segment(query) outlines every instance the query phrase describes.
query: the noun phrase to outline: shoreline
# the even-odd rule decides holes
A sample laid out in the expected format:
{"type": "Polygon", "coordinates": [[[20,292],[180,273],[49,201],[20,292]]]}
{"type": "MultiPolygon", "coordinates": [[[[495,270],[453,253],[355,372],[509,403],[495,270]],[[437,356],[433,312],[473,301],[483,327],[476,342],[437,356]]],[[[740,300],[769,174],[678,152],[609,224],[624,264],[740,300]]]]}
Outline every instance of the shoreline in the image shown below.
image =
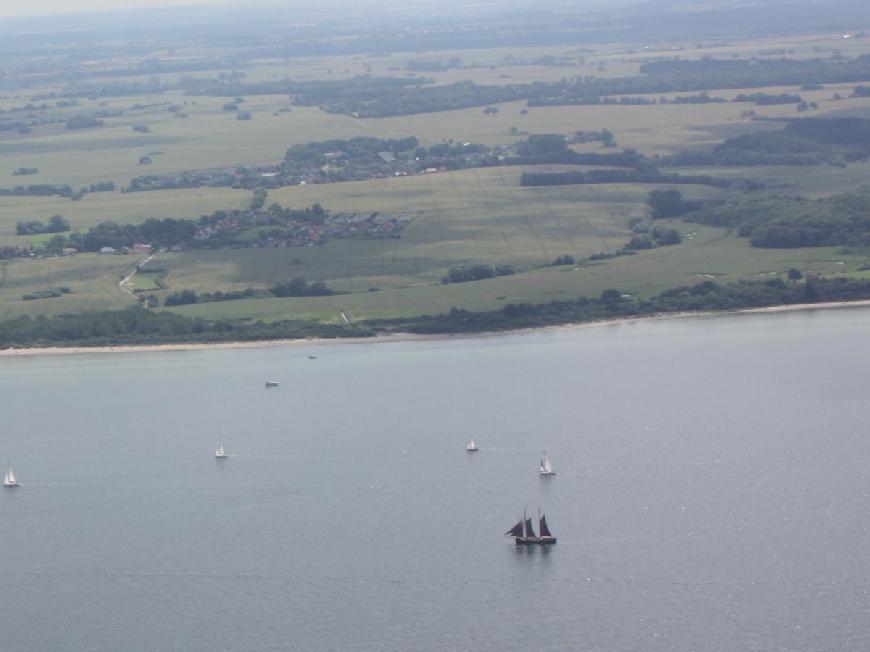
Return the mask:
{"type": "Polygon", "coordinates": [[[400,342],[434,341],[496,337],[537,333],[558,332],[639,322],[703,317],[807,311],[870,306],[870,298],[861,300],[802,304],[789,304],[724,311],[689,311],[619,318],[605,320],[496,331],[484,331],[476,333],[433,334],[400,333],[354,338],[319,338],[246,341],[169,343],[163,344],[132,344],[113,346],[88,346],[27,348],[12,348],[0,350],[0,358],[22,356],[153,352],[172,351],[229,350],[280,347],[366,344],[400,342]]]}

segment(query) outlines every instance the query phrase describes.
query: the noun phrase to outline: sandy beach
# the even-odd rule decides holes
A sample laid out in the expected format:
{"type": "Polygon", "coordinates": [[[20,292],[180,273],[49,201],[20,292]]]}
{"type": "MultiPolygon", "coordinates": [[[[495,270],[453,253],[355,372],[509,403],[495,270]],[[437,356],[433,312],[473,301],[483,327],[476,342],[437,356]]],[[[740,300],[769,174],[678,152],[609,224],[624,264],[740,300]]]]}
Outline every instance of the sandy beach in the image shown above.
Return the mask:
{"type": "Polygon", "coordinates": [[[794,304],[742,309],[731,311],[689,311],[637,317],[628,317],[606,320],[500,331],[489,331],[477,333],[431,334],[399,333],[356,338],[319,338],[199,343],[155,344],[83,347],[10,348],[0,350],[0,358],[12,356],[59,355],[106,353],[122,353],[266,348],[271,347],[340,345],[460,339],[487,338],[533,333],[557,332],[647,321],[658,321],[701,317],[790,312],[865,307],[870,306],[870,299],[866,300],[804,304],[794,304]]]}

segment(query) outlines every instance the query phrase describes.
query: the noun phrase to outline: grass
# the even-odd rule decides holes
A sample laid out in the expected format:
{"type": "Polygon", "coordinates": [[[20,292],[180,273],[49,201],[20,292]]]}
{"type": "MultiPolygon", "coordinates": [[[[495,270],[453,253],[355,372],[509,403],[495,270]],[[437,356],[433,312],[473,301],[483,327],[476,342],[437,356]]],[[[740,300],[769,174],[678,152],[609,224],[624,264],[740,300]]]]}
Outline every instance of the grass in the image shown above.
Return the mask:
{"type": "Polygon", "coordinates": [[[857,274],[866,260],[864,253],[842,254],[835,248],[813,248],[786,250],[766,250],[750,247],[746,239],[738,238],[722,229],[675,223],[686,236],[683,244],[639,253],[635,255],[576,266],[550,267],[484,281],[445,285],[438,284],[317,298],[261,299],[191,305],[174,308],[174,312],[211,318],[247,318],[267,320],[308,318],[337,323],[342,310],[352,319],[406,316],[444,312],[455,306],[471,310],[496,309],[508,303],[539,303],[554,300],[568,300],[583,296],[598,296],[604,289],[613,288],[638,296],[648,297],[668,288],[713,279],[723,283],[746,279],[781,277],[792,267],[825,275],[846,273],[857,274]]]}
{"type": "Polygon", "coordinates": [[[39,220],[46,222],[52,215],[62,214],[76,230],[85,230],[103,221],[110,220],[122,223],[138,223],[150,217],[198,218],[202,214],[221,209],[242,208],[250,204],[251,192],[224,188],[195,189],[129,193],[109,192],[87,194],[80,202],[56,197],[0,197],[0,244],[30,244],[36,236],[15,236],[15,226],[18,221],[39,220]]]}
{"type": "MultiPolygon", "coordinates": [[[[646,212],[643,203],[650,186],[635,184],[525,188],[518,186],[519,168],[494,168],[372,181],[298,187],[270,193],[270,199],[296,208],[318,201],[335,211],[383,212],[408,212],[416,218],[396,240],[334,240],[323,246],[307,248],[192,251],[160,256],[155,263],[169,270],[166,281],[172,289],[190,288],[199,291],[266,286],[284,278],[302,277],[310,281],[323,280],[336,289],[359,291],[437,283],[452,265],[483,263],[506,263],[522,269],[544,265],[563,253],[583,257],[621,247],[630,237],[629,220],[646,212]]],[[[685,192],[695,196],[711,194],[709,189],[691,188],[685,192]]]]}
{"type": "MultiPolygon", "coordinates": [[[[211,317],[308,318],[337,321],[340,309],[355,319],[439,312],[458,306],[469,309],[493,309],[510,302],[536,302],[595,295],[611,287],[642,296],[712,277],[724,282],[781,274],[790,267],[821,273],[864,274],[865,253],[841,254],[835,249],[761,250],[721,230],[678,223],[686,238],[683,244],[578,267],[542,267],[561,254],[582,258],[621,247],[629,237],[629,219],[645,213],[644,200],[651,186],[640,184],[522,188],[517,185],[521,168],[495,168],[401,178],[287,188],[270,192],[269,200],[297,208],[319,202],[329,210],[347,212],[406,212],[416,217],[397,240],[335,240],[317,248],[200,250],[160,255],[154,264],[167,270],[159,276],[170,289],[160,290],[156,275],[137,274],[130,289],[161,294],[187,288],[203,292],[263,287],[293,276],[322,281],[349,294],[318,298],[263,299],[182,306],[175,311],[211,317]],[[513,264],[518,274],[475,283],[441,285],[440,279],[450,266],[473,263],[513,264]]],[[[438,113],[364,120],[301,107],[279,114],[291,101],[285,96],[247,96],[241,108],[254,114],[252,121],[240,121],[220,107],[231,98],[190,97],[175,92],[152,96],[82,99],[80,107],[50,112],[61,118],[95,109],[124,109],[124,116],[107,119],[103,128],[67,132],[60,124],[37,126],[31,134],[0,132],[0,188],[25,183],[69,184],[74,188],[112,179],[120,189],[134,176],[279,161],[293,143],[368,135],[389,138],[416,135],[425,145],[449,140],[500,144],[521,138],[511,128],[530,133],[561,133],[608,128],[615,132],[619,146],[652,155],[714,144],[734,134],[780,125],[744,120],[739,114],[750,107],[761,117],[797,117],[795,105],[758,107],[742,104],[546,107],[526,107],[525,102],[503,103],[496,115],[484,115],[481,107],[438,113]],[[40,173],[24,178],[11,175],[17,167],[38,167],[40,173]],[[166,110],[169,103],[179,104],[189,117],[180,120],[166,110]],[[134,133],[136,124],[148,124],[149,134],[134,133]],[[159,103],[157,107],[133,110],[133,105],[159,103]],[[138,165],[140,156],[151,156],[151,165],[138,165]]],[[[746,41],[699,48],[692,44],[662,44],[659,50],[638,51],[626,44],[594,45],[591,50],[572,47],[472,50],[369,57],[330,56],[258,61],[245,70],[250,81],[282,79],[339,79],[361,74],[406,76],[409,60],[461,58],[466,69],[421,74],[444,84],[468,79],[482,84],[504,84],[593,74],[599,77],[635,75],[644,59],[661,56],[701,57],[762,56],[765,48],[789,48],[795,57],[811,57],[835,47],[852,57],[870,48],[870,42],[822,35],[746,41]],[[543,54],[565,59],[573,65],[559,68],[528,63],[543,54]]],[[[0,318],[123,307],[136,299],[116,286],[137,260],[132,257],[83,255],[73,258],[0,262],[0,318]],[[71,286],[71,294],[52,299],[22,302],[22,293],[61,285],[71,286]]],[[[205,188],[141,193],[94,193],[77,202],[54,197],[0,197],[0,245],[38,243],[51,236],[15,236],[15,222],[62,215],[81,231],[107,219],[127,224],[153,217],[196,217],[219,209],[242,208],[251,200],[249,191],[205,188]]],[[[718,175],[773,178],[793,185],[780,191],[821,197],[865,182],[870,164],[852,164],[848,168],[814,167],[717,168],[704,171],[718,175]]],[[[805,116],[870,111],[870,98],[833,101],[833,93],[849,96],[854,83],[799,93],[821,107],[805,116]]],[[[711,188],[680,186],[686,196],[699,198],[719,195],[711,188]]],[[[752,90],[796,93],[795,86],[752,90]]],[[[728,99],[742,91],[710,91],[728,99]]]]}
{"type": "Polygon", "coordinates": [[[76,257],[3,261],[0,265],[0,319],[9,319],[24,315],[45,316],[99,309],[117,309],[125,307],[134,301],[132,297],[118,288],[118,282],[135,265],[136,259],[128,256],[103,256],[96,254],[82,254],[76,257]],[[56,298],[25,301],[20,300],[22,295],[33,291],[58,286],[69,286],[72,293],[56,298]]]}
{"type": "Polygon", "coordinates": [[[290,103],[284,96],[248,96],[243,108],[254,115],[251,121],[238,121],[234,113],[221,111],[221,106],[228,98],[188,97],[175,92],[162,95],[108,100],[108,108],[125,109],[125,116],[105,119],[105,127],[66,132],[60,124],[38,127],[26,137],[4,133],[0,135],[0,186],[10,187],[22,183],[64,183],[76,188],[98,181],[114,181],[120,188],[137,175],[174,173],[186,170],[279,161],[290,144],[314,140],[365,135],[367,129],[352,117],[325,113],[313,108],[298,107],[289,113],[273,114],[290,103]],[[131,105],[170,102],[181,104],[190,117],[183,119],[174,118],[164,106],[146,111],[130,111],[131,105]],[[12,171],[22,166],[39,168],[39,173],[23,179],[12,176],[12,171]],[[135,124],[147,124],[151,133],[139,134],[131,131],[135,124]],[[152,165],[138,165],[140,156],[151,156],[152,165]]]}
{"type": "MultiPolygon", "coordinates": [[[[480,107],[450,111],[364,120],[364,124],[377,134],[414,135],[428,143],[451,139],[458,141],[497,144],[522,138],[511,134],[511,127],[530,133],[555,133],[570,134],[577,130],[599,130],[607,128],[614,132],[619,148],[634,148],[648,155],[660,154],[665,155],[691,147],[708,146],[722,141],[723,130],[734,133],[746,132],[771,127],[765,124],[740,118],[743,111],[753,109],[759,117],[772,118],[783,117],[814,116],[846,108],[870,110],[870,98],[854,98],[836,101],[831,99],[836,91],[847,97],[855,84],[829,85],[821,91],[799,92],[808,101],[818,101],[820,109],[799,115],[795,105],[756,106],[744,103],[713,103],[702,105],[676,104],[527,107],[524,100],[499,104],[499,113],[487,116],[480,107]]],[[[710,91],[714,95],[730,99],[743,92],[796,92],[796,86],[710,91]]],[[[690,94],[685,92],[645,95],[650,99],[690,94]]]]}

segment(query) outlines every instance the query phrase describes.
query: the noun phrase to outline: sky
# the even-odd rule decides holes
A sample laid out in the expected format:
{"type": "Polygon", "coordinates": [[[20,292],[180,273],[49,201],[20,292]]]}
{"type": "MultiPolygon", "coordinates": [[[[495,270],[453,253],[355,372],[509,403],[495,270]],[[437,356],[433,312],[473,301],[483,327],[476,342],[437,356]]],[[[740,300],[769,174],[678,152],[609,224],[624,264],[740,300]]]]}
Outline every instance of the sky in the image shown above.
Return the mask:
{"type": "Polygon", "coordinates": [[[23,0],[0,0],[0,18],[4,17],[77,13],[93,11],[114,10],[140,8],[214,4],[214,0],[23,0]]]}

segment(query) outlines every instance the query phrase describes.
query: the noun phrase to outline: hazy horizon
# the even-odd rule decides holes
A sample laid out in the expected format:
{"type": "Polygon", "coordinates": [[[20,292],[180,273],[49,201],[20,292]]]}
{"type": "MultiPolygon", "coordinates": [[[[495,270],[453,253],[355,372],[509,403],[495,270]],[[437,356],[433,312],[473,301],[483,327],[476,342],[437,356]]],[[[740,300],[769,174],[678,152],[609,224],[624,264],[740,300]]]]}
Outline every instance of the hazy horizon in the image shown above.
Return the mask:
{"type": "Polygon", "coordinates": [[[133,10],[155,8],[163,8],[225,4],[224,0],[128,0],[120,3],[112,0],[85,0],[73,4],[66,0],[33,0],[25,4],[20,3],[9,0],[0,0],[0,18],[62,15],[69,14],[79,14],[104,11],[119,12],[129,9],[133,10]]]}

